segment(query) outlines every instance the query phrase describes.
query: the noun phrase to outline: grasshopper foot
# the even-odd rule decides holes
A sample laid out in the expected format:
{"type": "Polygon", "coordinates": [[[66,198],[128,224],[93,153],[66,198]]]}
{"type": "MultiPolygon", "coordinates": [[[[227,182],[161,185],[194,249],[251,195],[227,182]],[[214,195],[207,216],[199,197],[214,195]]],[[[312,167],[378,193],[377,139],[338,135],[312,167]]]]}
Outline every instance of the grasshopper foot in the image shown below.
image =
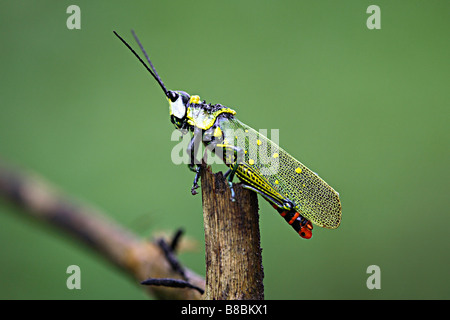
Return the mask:
{"type": "Polygon", "coordinates": [[[237,201],[235,199],[235,192],[233,188],[233,183],[230,181],[228,181],[228,185],[230,189],[231,195],[230,201],[231,200],[233,202],[237,201]]]}

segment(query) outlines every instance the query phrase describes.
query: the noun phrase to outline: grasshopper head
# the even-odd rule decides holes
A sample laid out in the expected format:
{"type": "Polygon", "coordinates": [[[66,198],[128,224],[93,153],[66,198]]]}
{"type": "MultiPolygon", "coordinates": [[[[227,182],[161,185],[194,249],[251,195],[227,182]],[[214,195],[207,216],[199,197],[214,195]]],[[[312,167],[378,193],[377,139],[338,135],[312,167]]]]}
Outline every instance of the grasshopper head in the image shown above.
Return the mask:
{"type": "Polygon", "coordinates": [[[169,102],[169,109],[171,118],[173,116],[180,120],[184,118],[186,114],[187,106],[190,100],[190,95],[183,91],[168,91],[167,94],[167,98],[169,102]]]}
{"type": "Polygon", "coordinates": [[[173,91],[169,90],[167,93],[167,98],[169,102],[169,109],[171,121],[177,129],[181,129],[185,127],[187,121],[186,117],[188,105],[191,99],[190,95],[183,91],[173,91]]]}

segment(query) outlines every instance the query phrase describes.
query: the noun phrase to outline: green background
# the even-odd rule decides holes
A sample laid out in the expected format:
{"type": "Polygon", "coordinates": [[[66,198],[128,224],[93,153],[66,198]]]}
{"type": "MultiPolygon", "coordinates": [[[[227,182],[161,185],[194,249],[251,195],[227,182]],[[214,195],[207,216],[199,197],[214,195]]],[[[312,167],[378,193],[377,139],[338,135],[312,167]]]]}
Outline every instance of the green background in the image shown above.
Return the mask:
{"type": "MultiPolygon", "coordinates": [[[[263,254],[265,294],[266,299],[450,299],[449,178],[449,59],[450,1],[222,1],[0,1],[1,62],[0,111],[0,157],[7,162],[38,172],[67,192],[104,209],[115,220],[145,238],[157,231],[185,227],[188,236],[198,241],[198,251],[180,254],[183,264],[204,275],[204,241],[201,196],[192,197],[189,191],[194,175],[184,166],[171,163],[171,150],[177,143],[169,140],[173,129],[168,116],[168,105],[158,85],[112,33],[114,29],[137,48],[129,31],[135,29],[167,87],[201,95],[202,99],[234,108],[240,120],[256,129],[280,129],[280,145],[332,185],[340,193],[344,217],[338,230],[315,228],[312,240],[301,240],[267,203],[260,199],[260,219],[263,254]],[[81,30],[66,29],[67,7],[76,3],[81,9],[81,30]],[[374,3],[381,7],[381,30],[368,30],[366,8],[374,3]],[[381,270],[381,290],[368,290],[366,267],[377,264],[381,270]]],[[[11,205],[0,199],[0,299],[147,299],[140,287],[95,254],[52,229],[18,215],[11,205]],[[82,274],[82,290],[66,289],[66,266],[79,264],[82,274]]]]}

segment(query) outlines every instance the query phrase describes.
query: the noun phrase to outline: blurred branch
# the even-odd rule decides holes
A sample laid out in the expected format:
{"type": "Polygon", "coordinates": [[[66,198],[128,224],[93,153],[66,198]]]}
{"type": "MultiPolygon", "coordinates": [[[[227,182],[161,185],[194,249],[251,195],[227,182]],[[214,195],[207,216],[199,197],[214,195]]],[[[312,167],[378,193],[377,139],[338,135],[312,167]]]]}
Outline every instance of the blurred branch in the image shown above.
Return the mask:
{"type": "MultiPolygon", "coordinates": [[[[11,168],[0,162],[0,195],[20,208],[20,212],[51,224],[66,233],[70,233],[74,238],[81,241],[132,277],[138,283],[149,278],[162,278],[181,279],[179,274],[172,269],[160,247],[155,243],[140,239],[134,234],[107,218],[107,214],[92,206],[81,202],[57,190],[42,178],[35,174],[11,168]]],[[[168,288],[159,286],[143,286],[142,288],[155,297],[161,299],[201,299],[202,297],[197,290],[168,288]]],[[[201,288],[205,288],[205,279],[185,267],[184,272],[186,277],[192,285],[201,288]]]]}

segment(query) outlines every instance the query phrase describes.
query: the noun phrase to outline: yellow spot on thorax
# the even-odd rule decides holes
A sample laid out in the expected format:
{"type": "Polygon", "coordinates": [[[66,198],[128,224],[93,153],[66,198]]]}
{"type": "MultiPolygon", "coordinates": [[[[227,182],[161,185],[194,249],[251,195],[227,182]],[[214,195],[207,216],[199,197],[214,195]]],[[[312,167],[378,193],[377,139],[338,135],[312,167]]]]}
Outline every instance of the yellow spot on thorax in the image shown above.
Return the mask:
{"type": "Polygon", "coordinates": [[[302,169],[299,167],[295,169],[295,172],[299,174],[302,172],[302,169]]]}
{"type": "Polygon", "coordinates": [[[190,97],[189,103],[199,104],[200,102],[200,97],[198,95],[194,95],[190,97]]]}
{"type": "Polygon", "coordinates": [[[249,163],[250,165],[254,165],[254,163],[255,163],[253,159],[249,159],[249,163]]]}
{"type": "Polygon", "coordinates": [[[213,132],[214,137],[221,137],[222,135],[222,129],[221,131],[220,127],[217,126],[214,131],[214,134],[213,132]]]}

